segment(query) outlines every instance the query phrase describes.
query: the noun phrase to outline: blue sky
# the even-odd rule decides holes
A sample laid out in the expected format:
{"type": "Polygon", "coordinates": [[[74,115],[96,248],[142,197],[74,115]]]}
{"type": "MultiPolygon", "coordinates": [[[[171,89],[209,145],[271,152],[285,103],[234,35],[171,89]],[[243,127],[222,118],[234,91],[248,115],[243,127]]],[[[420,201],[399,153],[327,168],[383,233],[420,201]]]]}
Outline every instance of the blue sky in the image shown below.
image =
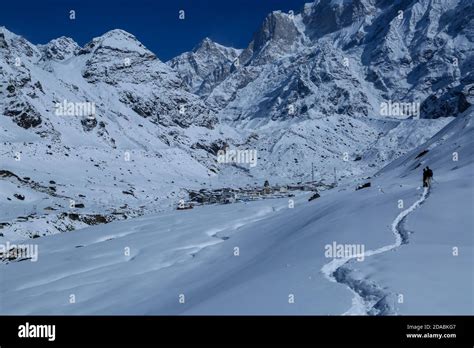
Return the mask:
{"type": "Polygon", "coordinates": [[[36,44],[43,43],[60,36],[70,36],[81,45],[109,30],[119,28],[132,33],[161,59],[165,61],[185,51],[191,50],[197,43],[207,36],[216,41],[225,45],[242,48],[247,45],[267,14],[273,10],[291,11],[299,11],[307,0],[104,0],[7,0],[1,2],[0,15],[0,24],[36,44]],[[69,20],[69,10],[76,10],[76,20],[69,20]],[[179,20],[178,16],[180,9],[185,11],[186,20],[179,20]]]}

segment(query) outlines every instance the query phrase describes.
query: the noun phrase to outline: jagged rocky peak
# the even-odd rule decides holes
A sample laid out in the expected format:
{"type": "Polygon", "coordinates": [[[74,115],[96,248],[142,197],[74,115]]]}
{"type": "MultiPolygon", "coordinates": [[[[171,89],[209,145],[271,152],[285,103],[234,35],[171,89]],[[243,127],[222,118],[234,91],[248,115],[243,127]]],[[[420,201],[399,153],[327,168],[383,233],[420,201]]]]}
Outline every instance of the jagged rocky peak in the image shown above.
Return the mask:
{"type": "Polygon", "coordinates": [[[116,29],[110,31],[99,37],[95,38],[85,46],[79,53],[79,55],[89,55],[82,73],[84,78],[91,82],[102,81],[111,84],[117,84],[123,82],[141,83],[152,80],[165,81],[172,81],[174,87],[179,87],[179,82],[174,73],[166,64],[162,63],[159,59],[131,34],[122,30],[116,29]]]}
{"type": "Polygon", "coordinates": [[[270,41],[277,42],[281,42],[285,44],[290,45],[297,40],[298,32],[291,15],[276,10],[266,17],[259,31],[254,35],[254,50],[259,50],[265,46],[270,41]]]}
{"type": "MultiPolygon", "coordinates": [[[[369,23],[371,18],[376,14],[375,0],[324,0],[305,5],[303,12],[303,20],[306,26],[307,31],[307,35],[313,39],[319,38],[325,35],[333,33],[347,27],[352,27],[356,28],[365,22],[369,23]]],[[[381,3],[385,1],[377,1],[381,3]]]]}
{"type": "Polygon", "coordinates": [[[110,31],[109,31],[99,37],[94,38],[92,41],[85,45],[84,49],[82,53],[88,53],[95,52],[99,50],[116,51],[121,52],[128,53],[132,52],[141,55],[150,55],[154,56],[154,54],[150,51],[133,35],[123,30],[119,29],[115,29],[110,31]]]}
{"type": "Polygon", "coordinates": [[[303,42],[303,38],[296,24],[294,14],[286,13],[279,11],[274,11],[267,16],[259,30],[254,34],[253,39],[247,48],[243,52],[240,57],[241,63],[246,64],[252,60],[256,63],[260,62],[265,63],[267,59],[295,50],[295,46],[303,42]]]}
{"type": "Polygon", "coordinates": [[[5,27],[4,26],[0,26],[0,48],[7,48],[12,40],[18,39],[22,38],[21,37],[15,34],[10,31],[5,27]]]}
{"type": "Polygon", "coordinates": [[[11,59],[15,59],[19,58],[22,59],[35,60],[41,56],[37,48],[32,44],[22,37],[11,32],[7,29],[1,25],[0,30],[0,53],[2,53],[2,56],[11,59]]]}
{"type": "Polygon", "coordinates": [[[168,62],[169,66],[178,72],[181,78],[191,91],[202,96],[209,94],[212,89],[220,82],[224,80],[230,73],[232,65],[240,54],[241,50],[221,45],[208,38],[204,38],[191,52],[186,52],[174,58],[168,62]]]}
{"type": "Polygon", "coordinates": [[[50,42],[45,45],[40,45],[38,46],[43,53],[43,59],[59,60],[59,61],[68,59],[75,55],[80,49],[80,46],[72,39],[64,36],[59,38],[51,40],[50,42]]]}
{"type": "Polygon", "coordinates": [[[222,58],[229,60],[233,59],[241,53],[241,49],[236,49],[232,47],[227,47],[220,44],[214,41],[208,37],[206,37],[193,49],[193,53],[198,54],[204,54],[208,55],[210,54],[216,56],[222,56],[222,58]]]}
{"type": "Polygon", "coordinates": [[[209,37],[205,37],[193,50],[193,52],[204,51],[202,50],[206,51],[210,50],[216,47],[217,44],[211,39],[209,37]]]}

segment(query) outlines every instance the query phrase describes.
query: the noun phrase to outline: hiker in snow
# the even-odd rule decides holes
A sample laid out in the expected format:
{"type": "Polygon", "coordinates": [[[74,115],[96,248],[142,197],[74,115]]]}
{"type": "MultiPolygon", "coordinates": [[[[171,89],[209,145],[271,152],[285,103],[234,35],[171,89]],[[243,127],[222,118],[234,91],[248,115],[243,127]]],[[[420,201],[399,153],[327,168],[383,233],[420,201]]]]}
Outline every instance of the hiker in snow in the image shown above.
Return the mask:
{"type": "Polygon", "coordinates": [[[433,176],[433,172],[427,165],[426,169],[427,183],[427,187],[430,187],[433,176]]]}
{"type": "Polygon", "coordinates": [[[428,186],[427,183],[427,169],[426,166],[423,170],[423,187],[427,187],[428,186]]]}

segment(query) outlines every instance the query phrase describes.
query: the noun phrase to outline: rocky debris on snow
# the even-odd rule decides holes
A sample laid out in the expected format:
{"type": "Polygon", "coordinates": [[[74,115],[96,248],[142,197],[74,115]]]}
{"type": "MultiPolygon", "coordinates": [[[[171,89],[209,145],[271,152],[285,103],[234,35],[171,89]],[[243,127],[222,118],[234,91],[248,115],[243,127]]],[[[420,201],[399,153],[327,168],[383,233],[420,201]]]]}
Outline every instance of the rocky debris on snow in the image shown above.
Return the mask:
{"type": "Polygon", "coordinates": [[[371,187],[371,183],[369,182],[362,184],[357,186],[356,189],[356,191],[359,190],[366,188],[367,188],[371,187]]]}

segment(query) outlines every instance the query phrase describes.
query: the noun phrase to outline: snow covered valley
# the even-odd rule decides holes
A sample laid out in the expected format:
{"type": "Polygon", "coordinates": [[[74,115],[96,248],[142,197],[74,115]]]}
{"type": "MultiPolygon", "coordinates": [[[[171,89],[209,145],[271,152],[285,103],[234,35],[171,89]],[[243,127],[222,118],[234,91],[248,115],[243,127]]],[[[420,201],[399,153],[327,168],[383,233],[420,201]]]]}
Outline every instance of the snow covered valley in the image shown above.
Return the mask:
{"type": "Polygon", "coordinates": [[[205,206],[186,211],[175,211],[85,228],[79,231],[54,235],[32,240],[39,248],[38,261],[24,260],[1,265],[1,312],[8,314],[473,314],[473,266],[474,254],[472,213],[474,206],[472,184],[474,170],[472,113],[457,118],[428,142],[387,166],[370,179],[371,187],[356,191],[353,182],[325,191],[320,198],[309,202],[306,194],[295,196],[293,209],[286,198],[245,203],[205,206]],[[328,258],[325,250],[335,243],[342,245],[363,245],[365,249],[363,261],[352,258],[328,258]],[[421,187],[419,164],[428,164],[436,169],[434,182],[429,192],[421,187]],[[452,161],[453,151],[458,151],[459,161],[452,161]]]}

